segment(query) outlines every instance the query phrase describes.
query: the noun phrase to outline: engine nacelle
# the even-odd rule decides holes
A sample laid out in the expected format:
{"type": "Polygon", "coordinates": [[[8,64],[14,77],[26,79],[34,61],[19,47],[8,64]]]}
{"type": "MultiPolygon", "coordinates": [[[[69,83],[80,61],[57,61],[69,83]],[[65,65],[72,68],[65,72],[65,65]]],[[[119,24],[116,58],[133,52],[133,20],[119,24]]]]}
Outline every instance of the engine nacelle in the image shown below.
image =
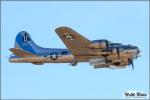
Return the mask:
{"type": "Polygon", "coordinates": [[[94,59],[89,59],[89,60],[90,65],[94,65],[93,66],[97,65],[106,64],[106,62],[105,58],[92,58],[94,59]]]}
{"type": "Polygon", "coordinates": [[[112,49],[112,54],[116,54],[117,53],[117,49],[115,48],[112,49]]]}
{"type": "Polygon", "coordinates": [[[92,58],[94,59],[89,59],[90,65],[94,66],[94,70],[96,68],[105,68],[110,67],[110,64],[106,63],[106,59],[104,58],[92,58]]]}
{"type": "Polygon", "coordinates": [[[99,49],[106,48],[108,45],[108,41],[106,40],[95,40],[91,42],[90,47],[91,48],[99,49]]]}
{"type": "Polygon", "coordinates": [[[94,69],[99,68],[107,68],[111,66],[108,64],[99,64],[101,65],[96,65],[95,64],[94,69]]]}

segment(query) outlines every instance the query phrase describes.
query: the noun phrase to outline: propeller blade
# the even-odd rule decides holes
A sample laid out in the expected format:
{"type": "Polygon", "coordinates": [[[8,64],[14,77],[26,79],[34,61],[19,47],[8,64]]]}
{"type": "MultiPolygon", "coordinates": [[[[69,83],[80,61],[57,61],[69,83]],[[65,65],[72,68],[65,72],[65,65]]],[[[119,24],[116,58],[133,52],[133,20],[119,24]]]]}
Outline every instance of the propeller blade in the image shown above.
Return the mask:
{"type": "Polygon", "coordinates": [[[107,39],[106,41],[106,47],[108,50],[108,44],[109,46],[107,39]]]}
{"type": "Polygon", "coordinates": [[[134,70],[134,66],[133,61],[132,59],[127,60],[129,61],[129,65],[132,65],[132,69],[134,70]]]}
{"type": "Polygon", "coordinates": [[[134,69],[134,65],[132,59],[131,62],[133,71],[134,69]]]}
{"type": "Polygon", "coordinates": [[[120,52],[118,46],[117,49],[118,59],[120,59],[120,52]]]}

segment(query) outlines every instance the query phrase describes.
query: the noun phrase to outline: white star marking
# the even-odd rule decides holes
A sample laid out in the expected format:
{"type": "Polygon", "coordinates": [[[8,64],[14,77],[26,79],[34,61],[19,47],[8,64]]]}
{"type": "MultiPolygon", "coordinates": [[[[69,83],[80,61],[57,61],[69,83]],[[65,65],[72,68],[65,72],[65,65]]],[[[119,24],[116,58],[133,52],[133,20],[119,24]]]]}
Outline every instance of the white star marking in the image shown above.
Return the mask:
{"type": "Polygon", "coordinates": [[[63,33],[65,34],[65,38],[70,39],[68,40],[73,40],[74,36],[67,33],[63,33]]]}
{"type": "Polygon", "coordinates": [[[52,53],[50,57],[51,57],[52,60],[56,60],[57,59],[57,55],[54,51],[54,53],[52,53]]]}

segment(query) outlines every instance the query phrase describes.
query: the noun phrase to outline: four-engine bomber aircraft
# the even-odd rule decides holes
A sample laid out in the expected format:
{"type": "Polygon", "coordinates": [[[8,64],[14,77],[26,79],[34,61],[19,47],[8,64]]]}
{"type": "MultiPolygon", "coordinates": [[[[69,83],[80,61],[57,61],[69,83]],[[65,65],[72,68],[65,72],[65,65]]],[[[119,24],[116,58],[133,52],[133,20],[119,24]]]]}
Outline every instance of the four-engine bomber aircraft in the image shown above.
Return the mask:
{"type": "Polygon", "coordinates": [[[77,65],[77,63],[82,62],[88,62],[96,68],[124,68],[128,65],[132,65],[133,70],[134,68],[133,63],[133,59],[136,59],[139,55],[139,48],[135,46],[129,45],[123,45],[120,43],[113,43],[109,41],[104,39],[91,41],[88,39],[84,37],[72,29],[68,27],[60,27],[55,29],[56,32],[60,38],[64,43],[68,49],[66,49],[44,48],[39,46],[34,43],[29,35],[26,31],[22,31],[16,36],[14,48],[10,48],[10,50],[13,54],[10,56],[9,60],[10,62],[19,63],[32,63],[37,65],[41,65],[45,63],[69,63],[73,66],[77,65]]]}

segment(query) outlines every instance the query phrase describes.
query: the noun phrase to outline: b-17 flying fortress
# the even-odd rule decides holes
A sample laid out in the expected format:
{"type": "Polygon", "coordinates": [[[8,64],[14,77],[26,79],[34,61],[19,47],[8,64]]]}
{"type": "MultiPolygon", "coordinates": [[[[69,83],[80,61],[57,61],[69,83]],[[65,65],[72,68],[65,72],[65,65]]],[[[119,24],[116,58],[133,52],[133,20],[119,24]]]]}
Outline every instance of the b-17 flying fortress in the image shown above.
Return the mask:
{"type": "Polygon", "coordinates": [[[30,36],[26,31],[22,31],[18,33],[15,40],[15,44],[14,48],[10,48],[10,50],[13,54],[10,56],[9,61],[15,63],[32,63],[37,65],[41,65],[45,63],[69,63],[73,66],[77,66],[77,63],[84,62],[89,62],[90,65],[94,66],[94,68],[124,68],[128,65],[131,65],[134,70],[133,59],[137,59],[139,56],[140,51],[138,47],[137,46],[129,45],[124,45],[120,43],[113,43],[105,39],[94,40],[92,41],[79,34],[79,33],[68,27],[60,27],[55,29],[55,31],[60,38],[66,46],[69,49],[51,48],[44,48],[37,45],[33,42],[30,36]]]}

